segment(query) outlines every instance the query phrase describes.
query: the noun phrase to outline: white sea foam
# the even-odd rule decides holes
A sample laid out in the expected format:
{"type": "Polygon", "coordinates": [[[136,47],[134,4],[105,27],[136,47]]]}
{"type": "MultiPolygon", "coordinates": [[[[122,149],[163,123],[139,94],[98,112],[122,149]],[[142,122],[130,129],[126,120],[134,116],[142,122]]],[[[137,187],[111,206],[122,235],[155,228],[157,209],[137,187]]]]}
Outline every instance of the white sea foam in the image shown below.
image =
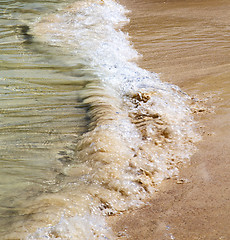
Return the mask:
{"type": "Polygon", "coordinates": [[[68,219],[62,218],[59,223],[53,226],[45,227],[37,230],[34,234],[27,237],[28,240],[33,239],[39,240],[48,239],[55,239],[59,240],[72,239],[86,239],[88,240],[93,239],[104,240],[113,238],[113,237],[109,231],[108,227],[106,226],[105,219],[101,217],[94,215],[87,215],[81,216],[75,215],[77,216],[68,219]]]}
{"type": "Polygon", "coordinates": [[[60,12],[40,19],[33,27],[33,32],[37,39],[62,48],[82,58],[95,75],[97,80],[89,82],[81,93],[82,101],[89,106],[88,116],[91,120],[88,129],[77,141],[75,159],[68,167],[62,168],[65,179],[58,196],[68,193],[73,202],[82,195],[89,196],[93,201],[84,201],[85,207],[75,202],[73,213],[77,211],[77,215],[70,217],[64,216],[60,222],[55,225],[39,229],[27,239],[114,239],[107,227],[103,216],[118,213],[142,204],[143,200],[151,196],[163,180],[178,174],[178,164],[187,160],[194,150],[193,144],[198,138],[193,129],[193,122],[188,104],[189,97],[177,87],[160,81],[158,75],[139,68],[134,61],[139,55],[133,48],[126,33],[121,32],[121,27],[128,22],[126,15],[127,10],[115,1],[109,0],[101,1],[93,0],[91,1],[79,1],[60,12]],[[84,189],[84,194],[80,189],[84,189]]]}

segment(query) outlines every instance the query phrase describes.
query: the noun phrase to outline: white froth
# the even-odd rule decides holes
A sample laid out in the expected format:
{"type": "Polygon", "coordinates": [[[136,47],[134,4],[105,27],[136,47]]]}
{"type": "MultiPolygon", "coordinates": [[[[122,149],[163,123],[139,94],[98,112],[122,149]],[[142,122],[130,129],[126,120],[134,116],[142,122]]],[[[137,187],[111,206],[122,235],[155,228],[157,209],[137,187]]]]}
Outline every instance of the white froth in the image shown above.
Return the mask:
{"type": "MultiPolygon", "coordinates": [[[[178,88],[169,84],[161,82],[157,74],[149,72],[138,67],[134,61],[138,56],[128,39],[128,35],[121,31],[121,27],[129,21],[125,15],[128,11],[115,1],[109,0],[102,1],[93,0],[77,3],[57,14],[47,16],[35,24],[33,32],[40,41],[44,41],[50,44],[59,46],[84,59],[97,77],[97,83],[89,83],[82,93],[83,102],[89,105],[88,115],[91,120],[88,131],[79,138],[76,151],[76,161],[62,172],[73,182],[84,185],[91,197],[97,199],[93,209],[99,209],[100,214],[96,215],[87,213],[69,218],[63,218],[57,225],[40,229],[27,239],[113,239],[106,225],[102,216],[121,212],[139,205],[156,190],[157,186],[165,179],[178,174],[178,163],[182,162],[189,158],[193,151],[193,146],[191,142],[195,141],[197,137],[193,130],[193,121],[191,117],[189,108],[186,101],[190,98],[178,88]],[[79,171],[83,164],[85,170],[79,171]]],[[[92,206],[88,206],[92,211],[92,206]]]]}
{"type": "Polygon", "coordinates": [[[29,235],[26,240],[42,240],[46,239],[53,240],[51,239],[62,240],[72,239],[87,240],[95,240],[93,239],[102,240],[108,240],[114,237],[109,233],[110,229],[106,226],[105,219],[102,217],[94,215],[89,215],[79,216],[75,215],[77,216],[68,219],[62,218],[58,224],[51,226],[39,229],[33,234],[29,235]]]}

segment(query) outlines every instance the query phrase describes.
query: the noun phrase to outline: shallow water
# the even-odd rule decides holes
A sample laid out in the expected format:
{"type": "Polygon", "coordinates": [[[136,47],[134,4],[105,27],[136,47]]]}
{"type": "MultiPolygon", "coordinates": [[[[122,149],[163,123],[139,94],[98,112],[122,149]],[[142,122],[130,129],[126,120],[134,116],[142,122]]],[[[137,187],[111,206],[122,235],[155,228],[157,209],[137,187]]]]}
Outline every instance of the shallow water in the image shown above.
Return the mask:
{"type": "Polygon", "coordinates": [[[193,100],[176,86],[161,82],[158,75],[138,67],[135,62],[139,56],[129,41],[129,36],[121,30],[124,24],[128,24],[128,11],[114,1],[97,1],[89,0],[62,4],[54,1],[31,3],[27,1],[2,3],[1,7],[2,11],[1,26],[2,30],[1,45],[1,139],[1,206],[1,234],[3,239],[72,239],[114,239],[113,234],[105,222],[105,216],[120,213],[139,206],[156,191],[163,180],[178,175],[178,166],[188,160],[194,151],[193,143],[200,139],[194,130],[194,122],[190,108],[193,100]]]}
{"type": "Polygon", "coordinates": [[[62,53],[38,43],[30,43],[22,31],[24,23],[56,8],[55,1],[0,1],[0,27],[1,31],[0,44],[0,96],[1,100],[0,149],[1,154],[0,167],[1,182],[0,187],[0,219],[1,224],[0,233],[8,232],[10,227],[13,222],[23,219],[19,212],[25,205],[29,198],[37,195],[41,192],[49,192],[55,182],[62,161],[67,161],[73,154],[72,146],[78,134],[84,131],[87,121],[85,117],[86,105],[77,101],[79,91],[85,84],[84,80],[90,81],[88,71],[83,69],[82,64],[78,59],[70,58],[68,54],[62,53]]]}
{"type": "Polygon", "coordinates": [[[229,222],[229,213],[230,209],[229,200],[230,195],[228,174],[230,169],[229,158],[229,140],[230,126],[229,122],[230,106],[230,80],[230,48],[229,39],[230,31],[229,27],[230,1],[218,1],[212,0],[206,1],[200,0],[182,1],[153,1],[149,0],[137,1],[123,0],[124,4],[133,11],[130,15],[131,21],[126,30],[129,31],[135,47],[144,57],[138,62],[143,68],[161,73],[161,79],[177,84],[185,91],[198,100],[201,104],[201,108],[195,109],[196,117],[199,121],[199,126],[203,135],[203,140],[198,145],[198,151],[192,156],[190,165],[180,171],[179,177],[180,181],[168,181],[152,199],[149,205],[117,218],[113,226],[115,231],[121,233],[121,239],[177,239],[181,240],[194,239],[230,239],[229,222]]]}

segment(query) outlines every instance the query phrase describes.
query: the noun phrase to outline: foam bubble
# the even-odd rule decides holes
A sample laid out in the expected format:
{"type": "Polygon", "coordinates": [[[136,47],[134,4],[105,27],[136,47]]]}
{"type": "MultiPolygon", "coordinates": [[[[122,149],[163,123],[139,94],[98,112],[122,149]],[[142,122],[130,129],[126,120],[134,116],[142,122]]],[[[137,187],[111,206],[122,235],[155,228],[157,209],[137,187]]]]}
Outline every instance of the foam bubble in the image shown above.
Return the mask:
{"type": "Polygon", "coordinates": [[[106,240],[114,238],[114,237],[110,231],[111,231],[106,225],[104,218],[99,216],[86,214],[87,215],[81,216],[77,215],[71,218],[66,219],[62,218],[59,223],[53,226],[46,227],[38,229],[35,233],[28,236],[26,240],[40,240],[49,239],[64,240],[68,239],[91,240],[97,239],[98,240],[106,240]]]}
{"type": "MultiPolygon", "coordinates": [[[[188,103],[189,97],[176,86],[161,82],[157,74],[149,72],[138,67],[134,61],[138,56],[128,39],[128,35],[122,32],[121,27],[129,21],[125,15],[127,10],[115,1],[110,0],[100,1],[93,0],[84,2],[79,1],[59,13],[40,19],[33,27],[37,40],[46,42],[71,52],[84,60],[97,78],[89,82],[81,92],[82,101],[89,106],[88,115],[90,122],[88,129],[78,140],[76,147],[75,160],[68,166],[63,168],[63,188],[58,192],[65,195],[68,189],[72,199],[83,194],[79,189],[83,189],[93,200],[85,202],[84,210],[73,217],[63,217],[61,221],[55,225],[39,229],[28,239],[108,239],[112,238],[106,226],[103,216],[119,213],[140,205],[155,192],[159,184],[165,179],[178,174],[178,165],[188,159],[194,150],[193,142],[199,139],[193,129],[194,122],[191,116],[188,103]]],[[[81,206],[76,203],[74,208],[78,213],[81,206]]]]}

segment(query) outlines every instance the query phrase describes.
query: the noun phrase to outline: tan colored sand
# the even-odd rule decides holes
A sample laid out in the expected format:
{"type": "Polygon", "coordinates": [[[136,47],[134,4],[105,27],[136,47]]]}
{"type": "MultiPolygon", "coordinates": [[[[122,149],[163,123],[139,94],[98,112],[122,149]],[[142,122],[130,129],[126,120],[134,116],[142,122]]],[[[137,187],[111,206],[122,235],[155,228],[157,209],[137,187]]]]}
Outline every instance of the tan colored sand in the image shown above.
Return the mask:
{"type": "Polygon", "coordinates": [[[226,0],[186,0],[167,0],[163,1],[157,0],[121,0],[131,11],[131,23],[126,27],[136,48],[144,56],[139,65],[149,70],[161,73],[161,79],[177,84],[190,95],[204,100],[204,106],[210,109],[203,108],[194,116],[199,122],[200,130],[203,135],[203,139],[198,145],[198,150],[191,160],[191,164],[182,169],[178,180],[173,179],[165,181],[159,190],[146,206],[128,213],[110,218],[110,223],[113,229],[117,233],[118,239],[159,240],[175,239],[180,240],[204,240],[230,239],[230,181],[229,176],[230,168],[229,151],[230,141],[229,135],[230,131],[229,121],[230,117],[230,40],[230,2],[226,0]],[[212,107],[216,108],[215,113],[211,113],[212,107]]]}

